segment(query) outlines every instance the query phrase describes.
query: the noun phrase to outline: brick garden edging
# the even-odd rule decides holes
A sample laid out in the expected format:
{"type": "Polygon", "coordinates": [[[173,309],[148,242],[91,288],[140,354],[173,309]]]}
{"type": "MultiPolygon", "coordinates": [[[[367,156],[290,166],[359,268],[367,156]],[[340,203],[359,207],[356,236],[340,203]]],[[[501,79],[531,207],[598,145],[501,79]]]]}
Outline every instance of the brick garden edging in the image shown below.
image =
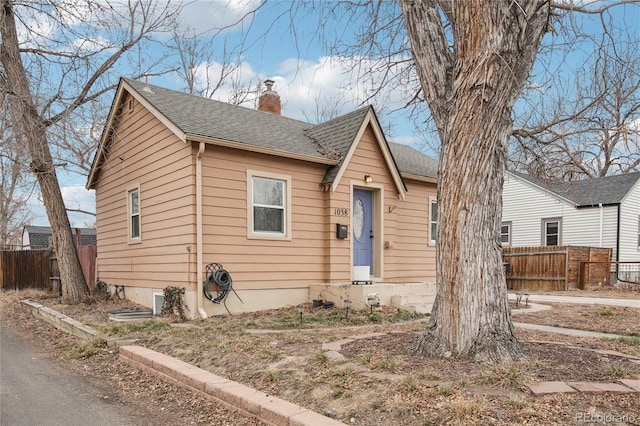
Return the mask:
{"type": "Polygon", "coordinates": [[[120,346],[119,353],[121,360],[144,371],[149,372],[164,380],[195,392],[202,396],[222,403],[228,407],[256,417],[270,424],[277,426],[347,426],[343,423],[300,406],[241,384],[234,382],[182,361],[155,351],[138,346],[120,346]]]}
{"type": "Polygon", "coordinates": [[[103,338],[99,332],[61,313],[39,303],[23,299],[20,303],[36,317],[42,319],[62,331],[86,340],[100,340],[119,347],[119,356],[123,361],[144,371],[150,372],[161,379],[198,393],[204,397],[221,403],[231,409],[256,417],[269,424],[276,426],[347,426],[341,422],[292,403],[219,376],[179,360],[144,347],[128,345],[119,346],[124,342],[119,340],[111,341],[103,338]]]}

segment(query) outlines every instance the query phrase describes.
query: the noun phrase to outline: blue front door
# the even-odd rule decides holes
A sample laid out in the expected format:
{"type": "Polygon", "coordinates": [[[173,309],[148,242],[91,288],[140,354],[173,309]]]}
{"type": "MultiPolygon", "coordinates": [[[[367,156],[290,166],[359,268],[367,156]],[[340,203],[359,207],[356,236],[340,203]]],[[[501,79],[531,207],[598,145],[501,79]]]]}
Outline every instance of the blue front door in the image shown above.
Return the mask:
{"type": "Polygon", "coordinates": [[[370,266],[370,273],[373,273],[372,250],[373,233],[372,208],[372,192],[366,190],[354,189],[353,196],[353,247],[354,251],[353,256],[354,262],[354,266],[370,266]]]}

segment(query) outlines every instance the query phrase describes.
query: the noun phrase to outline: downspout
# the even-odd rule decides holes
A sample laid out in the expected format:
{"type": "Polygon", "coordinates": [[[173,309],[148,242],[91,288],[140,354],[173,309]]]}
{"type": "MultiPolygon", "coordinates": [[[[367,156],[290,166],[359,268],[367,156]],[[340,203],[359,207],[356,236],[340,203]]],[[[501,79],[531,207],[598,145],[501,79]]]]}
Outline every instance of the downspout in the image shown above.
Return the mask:
{"type": "Polygon", "coordinates": [[[202,156],[205,150],[205,143],[200,141],[198,152],[196,158],[196,210],[197,266],[197,275],[196,279],[197,285],[197,309],[198,313],[202,319],[206,319],[208,316],[203,306],[203,259],[203,243],[202,194],[202,156]]]}
{"type": "Polygon", "coordinates": [[[621,204],[620,202],[617,206],[617,221],[616,244],[616,257],[615,255],[616,267],[615,269],[616,273],[616,281],[619,280],[619,263],[618,263],[620,259],[619,255],[620,247],[620,237],[621,229],[620,225],[621,219],[621,204]]]}
{"type": "Polygon", "coordinates": [[[603,230],[604,214],[603,207],[602,203],[599,203],[600,215],[600,219],[599,238],[599,247],[603,247],[603,230]]]}

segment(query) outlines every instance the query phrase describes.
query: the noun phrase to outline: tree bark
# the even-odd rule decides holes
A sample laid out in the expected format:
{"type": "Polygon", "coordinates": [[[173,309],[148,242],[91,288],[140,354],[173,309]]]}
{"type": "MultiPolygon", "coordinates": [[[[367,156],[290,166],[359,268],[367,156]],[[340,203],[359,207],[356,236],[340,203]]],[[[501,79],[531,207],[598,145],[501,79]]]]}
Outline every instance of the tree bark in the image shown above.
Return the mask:
{"type": "Polygon", "coordinates": [[[12,2],[8,0],[1,0],[0,5],[0,34],[2,38],[0,49],[0,59],[6,73],[11,104],[16,131],[16,135],[21,135],[27,142],[31,158],[30,168],[36,175],[41,191],[49,222],[51,226],[54,246],[60,271],[64,303],[78,304],[88,290],[74,244],[74,241],[55,170],[51,153],[46,136],[46,128],[39,116],[31,94],[25,70],[21,59],[12,2]]]}
{"type": "Polygon", "coordinates": [[[529,74],[550,16],[550,6],[547,0],[514,1],[500,0],[472,0],[448,2],[401,0],[402,8],[420,80],[441,139],[438,191],[437,266],[437,294],[428,328],[415,349],[436,356],[471,356],[479,362],[498,363],[521,359],[524,353],[514,334],[502,265],[500,235],[503,178],[506,166],[507,144],[512,128],[511,109],[529,74]],[[440,19],[444,16],[448,17],[453,33],[453,47],[448,47],[444,24],[440,19]]]}

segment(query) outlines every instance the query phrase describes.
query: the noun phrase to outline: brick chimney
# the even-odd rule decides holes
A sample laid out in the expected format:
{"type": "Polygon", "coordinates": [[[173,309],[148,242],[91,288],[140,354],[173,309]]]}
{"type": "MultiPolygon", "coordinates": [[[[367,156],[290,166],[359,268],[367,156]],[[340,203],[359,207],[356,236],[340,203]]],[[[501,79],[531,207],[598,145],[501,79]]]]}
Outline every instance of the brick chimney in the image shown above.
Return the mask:
{"type": "Polygon", "coordinates": [[[266,86],[266,90],[262,94],[259,99],[258,111],[261,111],[281,115],[281,106],[280,97],[277,92],[273,91],[274,80],[268,79],[264,81],[266,86]]]}

